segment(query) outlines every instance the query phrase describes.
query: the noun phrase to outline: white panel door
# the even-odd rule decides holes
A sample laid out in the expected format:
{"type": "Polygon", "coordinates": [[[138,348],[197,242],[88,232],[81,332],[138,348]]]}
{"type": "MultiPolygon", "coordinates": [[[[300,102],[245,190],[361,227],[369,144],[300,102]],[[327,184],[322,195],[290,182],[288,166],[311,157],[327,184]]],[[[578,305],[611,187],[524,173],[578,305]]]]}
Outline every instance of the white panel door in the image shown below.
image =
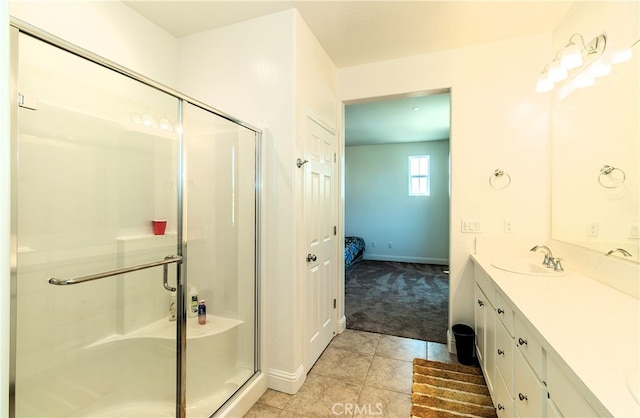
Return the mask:
{"type": "Polygon", "coordinates": [[[304,204],[305,242],[307,246],[306,267],[306,300],[303,305],[305,313],[305,369],[309,370],[332,339],[335,329],[335,310],[334,306],[335,290],[335,270],[334,249],[336,244],[334,205],[335,195],[334,184],[335,157],[334,150],[335,134],[324,128],[310,117],[307,117],[306,135],[304,147],[306,163],[302,166],[304,170],[304,204]]]}

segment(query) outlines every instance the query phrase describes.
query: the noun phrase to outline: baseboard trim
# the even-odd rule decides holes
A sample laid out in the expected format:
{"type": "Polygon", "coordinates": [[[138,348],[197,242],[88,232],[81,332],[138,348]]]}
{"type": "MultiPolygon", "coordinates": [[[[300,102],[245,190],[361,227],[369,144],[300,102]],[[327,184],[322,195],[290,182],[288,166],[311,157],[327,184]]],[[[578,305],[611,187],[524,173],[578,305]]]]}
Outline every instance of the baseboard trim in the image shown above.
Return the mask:
{"type": "Polygon", "coordinates": [[[273,369],[269,369],[268,374],[268,387],[271,389],[290,394],[296,394],[305,381],[306,377],[303,365],[300,365],[295,373],[289,373],[281,370],[273,369]]]}
{"type": "Polygon", "coordinates": [[[340,334],[345,331],[346,327],[346,316],[343,315],[337,322],[337,333],[340,334]]]}
{"type": "Polygon", "coordinates": [[[434,258],[416,257],[394,256],[384,255],[366,254],[362,257],[366,260],[381,261],[408,262],[411,263],[429,264],[444,265],[449,265],[449,259],[434,258]]]}

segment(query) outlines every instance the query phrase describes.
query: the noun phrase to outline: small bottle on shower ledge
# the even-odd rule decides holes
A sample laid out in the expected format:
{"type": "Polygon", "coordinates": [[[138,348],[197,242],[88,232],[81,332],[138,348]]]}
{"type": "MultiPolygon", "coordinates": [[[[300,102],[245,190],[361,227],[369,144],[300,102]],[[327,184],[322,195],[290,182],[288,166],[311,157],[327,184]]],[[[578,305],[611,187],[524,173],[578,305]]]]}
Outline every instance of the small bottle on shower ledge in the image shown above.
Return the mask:
{"type": "Polygon", "coordinates": [[[198,322],[201,326],[206,324],[206,306],[205,301],[206,300],[202,299],[199,301],[198,308],[198,322]]]}
{"type": "Polygon", "coordinates": [[[190,288],[188,296],[188,316],[193,318],[197,317],[198,313],[198,301],[199,301],[197,288],[195,286],[190,288]]]}

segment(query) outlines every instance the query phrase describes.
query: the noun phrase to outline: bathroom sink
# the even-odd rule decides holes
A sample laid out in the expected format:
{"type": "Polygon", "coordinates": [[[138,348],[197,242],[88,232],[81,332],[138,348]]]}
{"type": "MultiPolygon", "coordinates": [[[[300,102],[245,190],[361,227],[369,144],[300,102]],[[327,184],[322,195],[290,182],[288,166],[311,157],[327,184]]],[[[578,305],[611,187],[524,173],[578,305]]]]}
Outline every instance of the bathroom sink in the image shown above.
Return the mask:
{"type": "Polygon", "coordinates": [[[491,265],[499,269],[513,273],[538,276],[563,276],[568,273],[565,271],[555,271],[542,265],[541,260],[538,256],[535,259],[527,257],[499,257],[501,258],[496,258],[491,261],[491,265]]]}

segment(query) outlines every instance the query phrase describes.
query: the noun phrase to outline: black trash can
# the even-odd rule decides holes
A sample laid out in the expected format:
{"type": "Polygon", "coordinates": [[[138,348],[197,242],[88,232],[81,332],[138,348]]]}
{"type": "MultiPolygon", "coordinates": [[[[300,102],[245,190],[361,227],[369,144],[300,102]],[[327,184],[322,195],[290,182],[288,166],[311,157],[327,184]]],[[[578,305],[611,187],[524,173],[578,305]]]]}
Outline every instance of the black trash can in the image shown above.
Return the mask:
{"type": "Polygon", "coordinates": [[[474,359],[475,335],[473,328],[464,324],[454,324],[452,330],[454,335],[458,361],[464,365],[474,365],[474,359]]]}

